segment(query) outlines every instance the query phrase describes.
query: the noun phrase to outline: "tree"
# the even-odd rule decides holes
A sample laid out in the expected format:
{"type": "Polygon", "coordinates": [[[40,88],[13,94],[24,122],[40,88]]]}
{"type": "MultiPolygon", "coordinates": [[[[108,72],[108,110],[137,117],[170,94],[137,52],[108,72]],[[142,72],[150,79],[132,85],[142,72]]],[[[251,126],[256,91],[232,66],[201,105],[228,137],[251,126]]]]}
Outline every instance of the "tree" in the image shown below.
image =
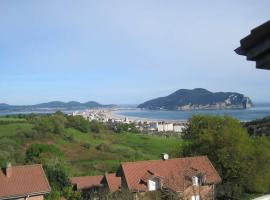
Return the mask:
{"type": "Polygon", "coordinates": [[[54,126],[53,131],[53,133],[57,134],[61,134],[64,133],[65,128],[67,121],[66,117],[60,113],[56,113],[58,114],[53,115],[51,118],[52,121],[54,126]]]}
{"type": "Polygon", "coordinates": [[[201,155],[207,155],[218,171],[222,178],[222,185],[219,186],[218,190],[220,196],[226,199],[239,199],[243,191],[246,187],[247,180],[251,177],[253,167],[253,163],[249,161],[254,159],[253,153],[254,151],[254,145],[245,128],[242,127],[241,123],[237,120],[227,116],[223,117],[199,116],[194,116],[189,121],[189,126],[184,134],[184,138],[190,142],[184,148],[182,153],[186,156],[201,155]]]}
{"type": "Polygon", "coordinates": [[[270,191],[270,148],[269,150],[270,145],[270,141],[269,137],[257,137],[253,138],[254,147],[253,159],[248,162],[252,163],[251,167],[251,176],[247,181],[246,187],[248,191],[259,193],[266,193],[270,191]]]}
{"type": "Polygon", "coordinates": [[[96,120],[92,120],[90,123],[90,130],[95,133],[100,133],[102,127],[101,123],[100,123],[96,120]]]}
{"type": "Polygon", "coordinates": [[[76,129],[82,132],[86,133],[90,131],[90,125],[89,121],[85,120],[82,116],[68,116],[67,119],[68,120],[67,127],[76,129]]]}
{"type": "Polygon", "coordinates": [[[67,170],[63,165],[58,162],[58,163],[52,165],[50,164],[45,164],[44,167],[46,174],[51,185],[52,185],[58,190],[63,191],[65,188],[70,186],[70,182],[67,170]]]}

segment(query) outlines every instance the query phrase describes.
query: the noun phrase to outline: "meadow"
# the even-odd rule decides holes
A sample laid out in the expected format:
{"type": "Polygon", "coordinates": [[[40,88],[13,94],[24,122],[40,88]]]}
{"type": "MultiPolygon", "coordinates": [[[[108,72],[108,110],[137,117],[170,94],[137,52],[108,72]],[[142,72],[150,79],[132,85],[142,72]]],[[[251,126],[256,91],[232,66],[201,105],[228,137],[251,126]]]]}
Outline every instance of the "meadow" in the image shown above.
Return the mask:
{"type": "MultiPolygon", "coordinates": [[[[33,128],[33,124],[20,119],[13,118],[9,120],[6,118],[0,118],[0,144],[3,143],[15,152],[20,152],[20,157],[19,162],[23,162],[25,153],[30,144],[37,143],[53,145],[59,149],[64,155],[64,160],[67,164],[71,176],[90,175],[96,175],[117,170],[117,169],[121,162],[143,160],[159,159],[161,154],[166,152],[172,155],[175,149],[179,149],[182,143],[181,139],[173,137],[167,138],[164,137],[131,133],[116,133],[110,130],[104,130],[99,133],[96,133],[89,131],[85,133],[73,128],[65,128],[63,133],[59,135],[55,134],[44,137],[20,139],[20,133],[30,133],[33,128]],[[1,121],[9,121],[12,123],[5,124],[1,124],[1,121]]],[[[6,151],[0,147],[0,152],[6,151]]]]}

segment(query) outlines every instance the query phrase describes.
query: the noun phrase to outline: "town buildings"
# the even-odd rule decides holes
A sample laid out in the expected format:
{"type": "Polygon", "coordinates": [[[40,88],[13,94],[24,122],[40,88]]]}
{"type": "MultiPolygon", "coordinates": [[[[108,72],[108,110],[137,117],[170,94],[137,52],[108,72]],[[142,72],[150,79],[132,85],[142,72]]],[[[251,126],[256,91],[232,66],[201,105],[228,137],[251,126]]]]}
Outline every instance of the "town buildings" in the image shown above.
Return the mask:
{"type": "Polygon", "coordinates": [[[43,169],[41,165],[37,164],[33,165],[12,166],[10,162],[7,166],[0,171],[0,200],[44,200],[44,195],[48,194],[51,190],[50,186],[43,169]]]}
{"type": "Polygon", "coordinates": [[[71,179],[72,183],[76,189],[87,190],[93,195],[106,190],[112,193],[118,191],[123,191],[127,190],[133,194],[134,199],[140,199],[150,192],[160,191],[161,190],[166,189],[174,193],[183,199],[190,200],[211,200],[215,199],[215,185],[221,182],[220,176],[206,156],[189,157],[185,158],[168,159],[168,154],[163,154],[162,159],[157,160],[130,162],[122,163],[116,173],[107,174],[100,176],[75,177],[71,179]]]}
{"type": "Polygon", "coordinates": [[[176,122],[154,121],[148,120],[130,119],[126,118],[128,117],[122,118],[117,118],[112,115],[111,114],[112,110],[108,109],[90,109],[92,110],[88,110],[80,112],[77,111],[72,113],[73,116],[81,116],[85,119],[90,121],[95,120],[102,122],[114,127],[115,128],[120,124],[134,124],[137,129],[142,132],[147,132],[151,133],[158,132],[169,132],[182,133],[185,129],[188,123],[184,122],[176,122]]]}

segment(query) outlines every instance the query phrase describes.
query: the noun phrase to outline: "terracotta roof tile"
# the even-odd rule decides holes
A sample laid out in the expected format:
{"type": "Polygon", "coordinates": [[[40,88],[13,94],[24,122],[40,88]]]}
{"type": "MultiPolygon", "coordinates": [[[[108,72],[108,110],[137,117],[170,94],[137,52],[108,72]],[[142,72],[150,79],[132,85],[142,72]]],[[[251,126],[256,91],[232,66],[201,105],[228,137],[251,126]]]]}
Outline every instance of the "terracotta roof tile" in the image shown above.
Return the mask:
{"type": "Polygon", "coordinates": [[[102,175],[98,176],[87,176],[75,177],[71,178],[71,182],[73,185],[77,185],[77,189],[85,189],[93,187],[97,187],[102,186],[102,179],[105,177],[102,175]]]}
{"type": "Polygon", "coordinates": [[[178,159],[160,160],[142,161],[134,162],[122,163],[122,169],[129,189],[132,190],[147,191],[148,189],[146,184],[142,183],[141,179],[143,178],[148,171],[153,171],[159,175],[159,176],[164,177],[164,181],[163,185],[169,187],[175,191],[183,191],[187,186],[191,184],[191,180],[186,180],[185,176],[190,174],[191,169],[195,169],[199,172],[206,175],[207,183],[217,183],[221,181],[221,179],[219,175],[209,160],[206,156],[198,156],[199,157],[176,158],[178,159]]]}
{"type": "Polygon", "coordinates": [[[109,188],[111,192],[114,192],[120,189],[121,185],[121,177],[116,176],[116,174],[114,173],[110,173],[112,174],[105,174],[105,177],[107,181],[109,188]]]}
{"type": "Polygon", "coordinates": [[[147,183],[147,181],[155,177],[162,178],[164,178],[158,174],[153,172],[149,170],[141,177],[141,179],[142,181],[146,183],[147,183]]]}
{"type": "Polygon", "coordinates": [[[8,197],[24,197],[28,195],[43,194],[50,193],[51,189],[43,169],[41,165],[37,164],[39,165],[30,165],[16,166],[12,166],[12,172],[10,177],[7,177],[4,169],[0,170],[0,199],[4,199],[8,197]]]}

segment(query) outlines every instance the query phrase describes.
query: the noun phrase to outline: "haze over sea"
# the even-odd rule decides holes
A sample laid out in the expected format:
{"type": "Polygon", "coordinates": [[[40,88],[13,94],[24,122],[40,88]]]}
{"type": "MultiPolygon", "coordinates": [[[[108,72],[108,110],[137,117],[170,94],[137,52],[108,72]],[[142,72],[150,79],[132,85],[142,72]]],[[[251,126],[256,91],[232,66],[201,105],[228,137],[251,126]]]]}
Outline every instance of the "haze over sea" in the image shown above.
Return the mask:
{"type": "Polygon", "coordinates": [[[265,117],[270,116],[270,103],[257,103],[253,108],[240,110],[242,109],[228,110],[201,110],[183,111],[179,111],[157,110],[147,110],[135,109],[116,111],[115,114],[122,116],[134,118],[140,118],[152,120],[176,121],[187,121],[188,119],[194,115],[221,115],[219,116],[227,115],[231,116],[240,120],[241,121],[249,121],[265,117]]]}

